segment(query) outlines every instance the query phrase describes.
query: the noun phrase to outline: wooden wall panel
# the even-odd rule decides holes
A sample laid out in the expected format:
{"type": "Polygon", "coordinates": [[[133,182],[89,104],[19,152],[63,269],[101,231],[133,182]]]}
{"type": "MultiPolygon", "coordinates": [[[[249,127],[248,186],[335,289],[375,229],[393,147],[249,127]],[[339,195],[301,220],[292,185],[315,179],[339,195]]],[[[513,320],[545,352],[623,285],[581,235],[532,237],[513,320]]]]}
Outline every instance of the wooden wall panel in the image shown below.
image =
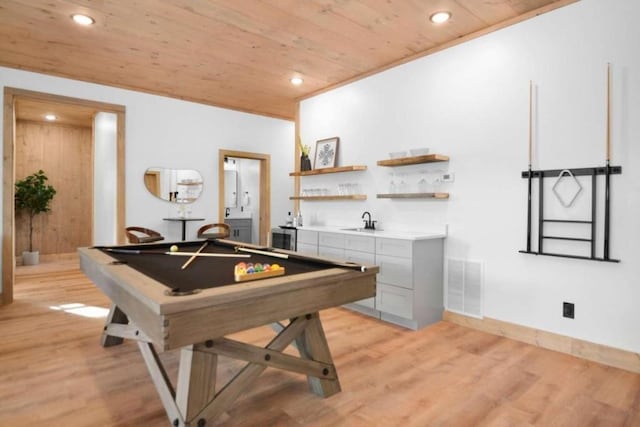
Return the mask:
{"type": "MultiPolygon", "coordinates": [[[[58,191],[51,204],[51,212],[36,216],[34,223],[34,250],[39,250],[41,255],[75,252],[78,246],[87,246],[91,244],[92,234],[92,128],[25,121],[18,121],[16,125],[16,180],[22,179],[28,175],[42,169],[49,178],[49,183],[58,191]]],[[[16,217],[16,256],[21,255],[22,251],[28,250],[28,217],[22,214],[16,217]]]]}

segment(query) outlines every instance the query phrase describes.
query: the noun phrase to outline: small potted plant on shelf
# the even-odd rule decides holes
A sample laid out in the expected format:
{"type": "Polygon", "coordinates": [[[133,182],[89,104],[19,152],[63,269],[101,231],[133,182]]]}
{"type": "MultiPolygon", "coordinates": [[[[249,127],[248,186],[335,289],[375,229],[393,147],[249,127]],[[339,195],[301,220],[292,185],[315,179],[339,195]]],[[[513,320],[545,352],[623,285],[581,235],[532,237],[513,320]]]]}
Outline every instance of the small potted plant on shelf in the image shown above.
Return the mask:
{"type": "Polygon", "coordinates": [[[312,169],[311,164],[309,157],[309,155],[310,147],[307,145],[303,145],[300,137],[298,137],[298,141],[300,148],[301,155],[300,162],[300,170],[303,171],[308,171],[312,169]]]}
{"type": "Polygon", "coordinates": [[[33,251],[33,219],[37,214],[50,211],[50,203],[57,191],[50,185],[45,184],[48,179],[43,170],[39,171],[15,183],[15,210],[21,212],[25,212],[29,218],[29,251],[22,252],[23,265],[34,265],[39,263],[39,251],[33,251]]]}

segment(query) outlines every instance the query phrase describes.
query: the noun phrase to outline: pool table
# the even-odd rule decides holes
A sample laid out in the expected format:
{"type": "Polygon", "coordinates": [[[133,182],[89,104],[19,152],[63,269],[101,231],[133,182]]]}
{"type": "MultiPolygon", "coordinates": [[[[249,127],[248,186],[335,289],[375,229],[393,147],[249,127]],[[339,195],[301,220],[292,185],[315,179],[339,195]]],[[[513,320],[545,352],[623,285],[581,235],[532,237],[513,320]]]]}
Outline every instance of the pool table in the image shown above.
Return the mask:
{"type": "Polygon", "coordinates": [[[263,248],[227,240],[212,239],[208,241],[199,241],[85,248],[79,248],[81,269],[113,301],[102,336],[102,345],[107,347],[119,344],[125,339],[136,340],[171,424],[175,426],[204,426],[227,410],[239,395],[268,367],[283,369],[307,375],[311,390],[318,395],[326,397],[341,391],[338,377],[318,314],[320,310],[374,296],[377,268],[315,257],[304,256],[280,249],[263,248]],[[285,271],[281,276],[238,282],[234,279],[234,266],[240,262],[279,264],[285,271]],[[228,334],[268,324],[272,325],[278,335],[264,348],[226,338],[228,334]],[[223,387],[216,387],[216,367],[219,354],[247,362],[247,366],[223,387]],[[180,363],[176,388],[172,385],[156,353],[179,348],[180,363]],[[299,357],[281,352],[291,343],[298,349],[299,357]],[[179,254],[169,251],[173,244],[177,245],[179,254]]]}

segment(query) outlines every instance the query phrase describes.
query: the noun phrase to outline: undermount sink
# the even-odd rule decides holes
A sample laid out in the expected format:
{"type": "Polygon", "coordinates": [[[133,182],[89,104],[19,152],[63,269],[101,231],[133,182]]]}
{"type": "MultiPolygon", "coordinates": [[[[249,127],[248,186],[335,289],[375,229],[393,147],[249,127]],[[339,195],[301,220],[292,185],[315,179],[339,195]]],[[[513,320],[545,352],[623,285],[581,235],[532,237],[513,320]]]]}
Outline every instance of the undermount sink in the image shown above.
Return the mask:
{"type": "Polygon", "coordinates": [[[382,229],[369,229],[358,227],[360,228],[344,228],[340,230],[345,231],[352,231],[357,232],[372,233],[378,231],[382,231],[382,229]]]}

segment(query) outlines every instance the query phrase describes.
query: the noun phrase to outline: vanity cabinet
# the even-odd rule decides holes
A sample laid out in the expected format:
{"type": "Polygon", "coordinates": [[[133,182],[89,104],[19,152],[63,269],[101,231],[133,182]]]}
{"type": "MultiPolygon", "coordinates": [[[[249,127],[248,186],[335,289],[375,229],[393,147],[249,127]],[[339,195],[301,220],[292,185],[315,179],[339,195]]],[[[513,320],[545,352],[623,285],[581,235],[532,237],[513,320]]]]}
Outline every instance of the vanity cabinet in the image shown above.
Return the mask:
{"type": "Polygon", "coordinates": [[[252,243],[252,222],[251,218],[233,218],[231,219],[225,219],[225,223],[230,226],[230,234],[229,239],[241,242],[248,243],[252,243]]]}
{"type": "Polygon", "coordinates": [[[320,231],[318,235],[318,256],[339,259],[360,263],[377,265],[380,269],[377,278],[376,297],[359,301],[346,305],[347,308],[396,324],[413,329],[418,329],[440,320],[444,309],[443,298],[443,238],[425,239],[405,239],[354,235],[345,233],[320,231]]]}

